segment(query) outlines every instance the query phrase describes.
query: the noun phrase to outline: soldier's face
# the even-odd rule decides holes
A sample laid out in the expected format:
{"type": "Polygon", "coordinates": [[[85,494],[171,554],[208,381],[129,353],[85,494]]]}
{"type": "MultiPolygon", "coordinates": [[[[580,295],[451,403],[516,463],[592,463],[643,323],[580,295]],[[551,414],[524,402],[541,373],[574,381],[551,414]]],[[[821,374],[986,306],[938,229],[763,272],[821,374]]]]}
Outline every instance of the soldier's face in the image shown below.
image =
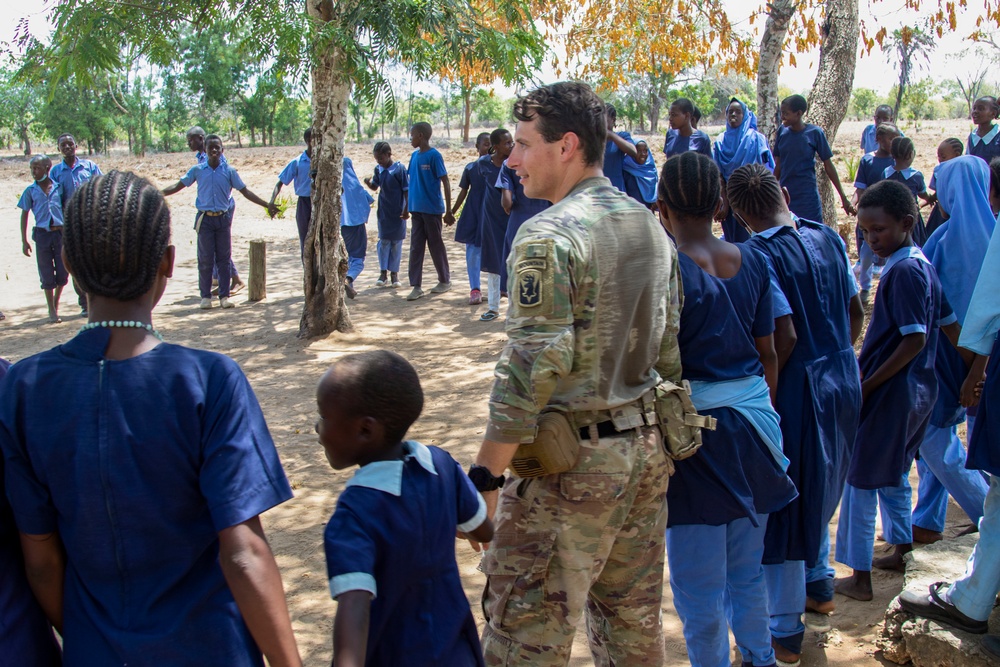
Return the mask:
{"type": "Polygon", "coordinates": [[[537,128],[537,120],[518,122],[514,138],[514,147],[507,161],[508,167],[514,170],[520,179],[527,197],[551,201],[556,193],[561,175],[559,158],[562,143],[558,141],[550,143],[546,142],[537,128]]]}

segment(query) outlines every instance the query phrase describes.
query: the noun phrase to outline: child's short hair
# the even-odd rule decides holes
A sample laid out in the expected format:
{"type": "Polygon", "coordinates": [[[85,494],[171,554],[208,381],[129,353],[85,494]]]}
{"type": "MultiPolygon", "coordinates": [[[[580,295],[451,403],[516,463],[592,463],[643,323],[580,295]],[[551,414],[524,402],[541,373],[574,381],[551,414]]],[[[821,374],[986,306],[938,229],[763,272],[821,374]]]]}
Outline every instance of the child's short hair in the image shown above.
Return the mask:
{"type": "Polygon", "coordinates": [[[903,160],[912,160],[915,156],[915,147],[913,142],[909,137],[898,136],[892,140],[890,147],[890,153],[893,158],[903,160]]]}
{"type": "Polygon", "coordinates": [[[29,164],[29,168],[33,166],[38,163],[43,162],[47,163],[51,165],[52,161],[48,155],[44,154],[36,154],[30,159],[29,164]]]}
{"type": "Polygon", "coordinates": [[[500,144],[503,140],[505,136],[510,134],[509,130],[502,128],[497,128],[491,132],[489,136],[490,140],[491,146],[496,146],[500,144]]]}
{"type": "Polygon", "coordinates": [[[676,108],[679,112],[694,115],[695,109],[694,105],[689,99],[681,97],[673,101],[670,105],[670,107],[676,108]]]}
{"type": "Polygon", "coordinates": [[[783,99],[780,106],[788,108],[791,112],[807,112],[808,108],[808,103],[805,97],[801,95],[796,94],[787,97],[783,99]]]}
{"type": "Polygon", "coordinates": [[[891,135],[895,137],[901,136],[901,132],[896,125],[890,122],[884,122],[878,126],[875,132],[876,141],[883,135],[891,135]]]}
{"type": "Polygon", "coordinates": [[[490,139],[490,133],[488,132],[482,132],[477,136],[475,144],[476,142],[477,146],[481,141],[490,139]]]}
{"type": "Polygon", "coordinates": [[[701,109],[694,104],[692,114],[692,123],[696,124],[701,121],[702,114],[701,109]]]}
{"type": "Polygon", "coordinates": [[[673,210],[683,215],[698,217],[712,214],[718,206],[721,192],[721,182],[719,169],[711,158],[696,152],[688,151],[676,155],[668,159],[663,166],[658,186],[658,196],[673,210]]]}
{"type": "Polygon", "coordinates": [[[887,114],[890,119],[894,118],[894,111],[893,107],[887,104],[883,104],[876,107],[874,115],[878,115],[883,112],[887,114]]]}
{"type": "Polygon", "coordinates": [[[206,147],[210,141],[217,141],[221,144],[223,143],[222,138],[218,135],[214,134],[210,134],[205,137],[205,143],[206,147]]]}
{"type": "Polygon", "coordinates": [[[952,150],[958,155],[962,155],[964,151],[965,147],[963,143],[960,139],[953,137],[949,137],[942,141],[942,143],[947,143],[952,150]]]}
{"type": "Polygon", "coordinates": [[[374,144],[373,150],[373,154],[377,156],[385,154],[386,155],[391,155],[391,147],[389,143],[384,141],[379,141],[374,144]]]}
{"type": "Polygon", "coordinates": [[[990,188],[994,196],[1000,196],[1000,157],[994,157],[989,164],[990,174],[990,188]]]}
{"type": "Polygon", "coordinates": [[[304,130],[303,135],[303,139],[306,144],[311,143],[312,129],[313,128],[309,127],[304,130]]]}
{"type": "Polygon", "coordinates": [[[781,210],[784,200],[780,184],[771,171],[763,164],[756,163],[745,165],[735,170],[727,181],[727,194],[731,207],[756,219],[775,215],[781,210]]]}
{"type": "Polygon", "coordinates": [[[1000,105],[999,105],[996,97],[988,95],[984,95],[977,98],[974,102],[986,101],[990,106],[991,112],[995,118],[1000,116],[1000,105]]]}
{"type": "Polygon", "coordinates": [[[858,203],[858,209],[867,208],[882,208],[889,217],[899,220],[908,215],[916,220],[917,214],[916,201],[909,188],[902,183],[894,180],[883,180],[873,185],[864,189],[858,203]]]}
{"type": "Polygon", "coordinates": [[[424,397],[416,371],[404,357],[387,350],[375,350],[347,355],[333,365],[338,369],[336,386],[321,386],[320,401],[334,400],[348,414],[370,416],[379,422],[385,430],[386,445],[402,441],[410,427],[419,416],[422,410],[424,397]]]}
{"type": "Polygon", "coordinates": [[[430,123],[421,121],[414,124],[411,129],[411,132],[415,132],[419,134],[425,138],[429,140],[432,135],[432,127],[430,123]]]}
{"type": "Polygon", "coordinates": [[[538,129],[545,142],[551,143],[559,140],[568,132],[573,132],[580,140],[584,161],[587,166],[602,165],[607,139],[606,106],[589,85],[579,82],[561,82],[537,88],[516,100],[513,109],[515,119],[523,122],[537,120],[538,129]]]}
{"type": "Polygon", "coordinates": [[[152,289],[159,264],[170,242],[170,211],[162,194],[152,183],[130,172],[112,171],[81,184],[68,203],[64,214],[63,247],[73,275],[85,293],[130,302],[152,289]]]}
{"type": "Polygon", "coordinates": [[[63,133],[58,136],[57,141],[57,145],[61,143],[63,139],[69,137],[67,138],[73,139],[74,143],[76,143],[75,138],[71,133],[63,133]]]}
{"type": "Polygon", "coordinates": [[[202,127],[198,126],[193,126],[188,130],[186,134],[186,138],[189,138],[193,136],[197,136],[206,137],[206,131],[202,127]]]}

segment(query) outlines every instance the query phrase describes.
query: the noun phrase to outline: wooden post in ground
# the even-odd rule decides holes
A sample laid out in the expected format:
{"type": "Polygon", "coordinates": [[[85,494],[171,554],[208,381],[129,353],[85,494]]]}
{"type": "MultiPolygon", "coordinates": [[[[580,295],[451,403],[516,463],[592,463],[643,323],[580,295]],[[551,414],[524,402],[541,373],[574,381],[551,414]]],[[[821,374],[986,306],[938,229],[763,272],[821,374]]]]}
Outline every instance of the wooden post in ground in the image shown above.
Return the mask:
{"type": "Polygon", "coordinates": [[[249,250],[248,301],[258,301],[266,298],[266,242],[262,239],[250,240],[249,250]]]}

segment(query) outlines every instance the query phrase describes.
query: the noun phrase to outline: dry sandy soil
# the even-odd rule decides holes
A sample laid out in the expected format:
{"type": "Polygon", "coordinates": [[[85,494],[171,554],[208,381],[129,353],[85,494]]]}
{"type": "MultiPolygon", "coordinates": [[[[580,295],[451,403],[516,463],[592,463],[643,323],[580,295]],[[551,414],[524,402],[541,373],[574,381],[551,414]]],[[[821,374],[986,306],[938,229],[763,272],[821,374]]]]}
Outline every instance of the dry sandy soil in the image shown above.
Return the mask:
{"type": "MultiPolygon", "coordinates": [[[[156,326],[168,341],[227,353],[240,363],[258,395],[296,497],[266,514],[265,524],[283,576],[295,629],[306,665],[316,666],[330,663],[331,628],[335,607],[327,593],[321,531],[350,472],[331,471],[314,436],[314,387],[325,368],[343,353],[387,347],[409,358],[420,374],[426,396],[426,409],[409,436],[448,449],[464,467],[472,461],[483,433],[493,366],[505,341],[502,322],[482,323],[477,320],[484,307],[469,306],[463,247],[449,240],[448,247],[454,291],[409,303],[404,298],[409,288],[395,290],[374,288],[377,273],[375,213],[370,216],[368,265],[358,280],[359,295],[350,308],[356,331],[304,342],[296,337],[303,296],[293,206],[285,220],[268,220],[263,210],[238,196],[234,228],[234,258],[245,276],[248,241],[259,237],[269,241],[267,299],[256,303],[247,303],[245,293],[237,294],[235,310],[198,310],[193,190],[185,190],[169,199],[174,214],[173,241],[178,250],[175,276],[156,312],[156,326]]],[[[71,289],[62,297],[62,324],[48,324],[34,260],[20,254],[18,197],[31,180],[25,157],[0,158],[0,200],[8,202],[0,215],[0,308],[8,318],[0,324],[0,356],[16,361],[69,339],[82,324],[71,289]]],[[[839,597],[829,632],[807,631],[802,665],[858,665],[882,663],[874,643],[886,604],[902,589],[902,574],[875,572],[875,601],[864,603],[839,597]]],[[[268,198],[280,169],[302,149],[286,148],[227,149],[227,157],[255,193],[268,198]]],[[[155,155],[139,158],[119,153],[94,157],[103,169],[128,169],[146,176],[162,187],[175,182],[194,161],[189,153],[155,155]]],[[[902,128],[918,143],[916,165],[929,180],[938,141],[948,136],[966,137],[969,130],[965,121],[946,121],[902,128]]],[[[477,619],[482,622],[479,601],[484,581],[474,551],[463,541],[456,549],[466,591],[477,619]]],[[[670,588],[665,583],[663,605],[668,665],[687,665],[680,622],[673,609],[670,588]]],[[[462,166],[473,158],[474,150],[442,137],[443,152],[456,194],[462,166]]],[[[841,178],[847,180],[842,157],[855,156],[863,123],[844,123],[835,147],[841,178]]],[[[362,178],[374,167],[370,145],[349,145],[347,151],[362,178]]],[[[572,665],[580,667],[593,664],[579,632],[572,665]]],[[[949,535],[959,531],[968,520],[953,502],[949,516],[949,535]]],[[[398,139],[391,142],[397,159],[409,156],[409,143],[398,139]]],[[[425,264],[425,284],[435,284],[429,256],[425,264]]],[[[707,128],[713,136],[722,128],[707,128]]]]}

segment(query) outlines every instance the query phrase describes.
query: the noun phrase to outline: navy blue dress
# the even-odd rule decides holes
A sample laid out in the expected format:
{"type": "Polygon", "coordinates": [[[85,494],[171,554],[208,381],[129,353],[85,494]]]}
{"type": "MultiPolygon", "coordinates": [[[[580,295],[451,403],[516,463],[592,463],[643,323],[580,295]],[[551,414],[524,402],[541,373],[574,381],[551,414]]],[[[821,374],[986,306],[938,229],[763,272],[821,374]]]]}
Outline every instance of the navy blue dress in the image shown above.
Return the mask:
{"type": "Polygon", "coordinates": [[[994,344],[986,369],[986,379],[978,408],[975,425],[969,445],[966,468],[986,471],[992,475],[1000,475],[1000,336],[994,344]]]}
{"type": "MultiPolygon", "coordinates": [[[[988,140],[982,139],[974,144],[973,139],[974,132],[970,134],[966,144],[966,153],[981,158],[988,164],[996,157],[1000,156],[1000,132],[995,133],[988,140]]],[[[991,134],[997,129],[998,125],[994,124],[991,134]]]]}
{"type": "Polygon", "coordinates": [[[678,130],[669,129],[666,133],[664,147],[664,152],[667,158],[686,152],[691,151],[697,152],[712,158],[712,141],[710,136],[703,131],[696,129],[691,135],[686,137],[681,135],[678,130]]]}
{"type": "Polygon", "coordinates": [[[815,161],[817,157],[822,161],[832,158],[833,154],[824,131],[816,125],[807,124],[800,133],[783,126],[779,128],[773,151],[774,157],[780,160],[780,184],[788,189],[791,201],[789,207],[793,213],[802,218],[823,223],[822,206],[816,178],[815,161]]]}
{"type": "Polygon", "coordinates": [[[509,216],[504,240],[502,269],[500,273],[502,290],[507,292],[507,274],[506,261],[511,249],[513,239],[522,224],[535,215],[547,209],[552,204],[545,200],[529,198],[525,195],[520,179],[513,170],[508,167],[505,160],[495,183],[497,189],[513,191],[513,203],[509,216]]]}
{"type": "Polygon", "coordinates": [[[401,162],[396,161],[387,170],[380,165],[375,166],[372,182],[379,190],[377,220],[379,240],[390,241],[400,241],[405,238],[406,230],[406,221],[401,218],[402,209],[408,195],[408,175],[406,169],[401,162]]]}
{"type": "Polygon", "coordinates": [[[912,236],[914,243],[918,246],[923,246],[929,236],[926,229],[920,209],[920,202],[917,195],[926,192],[926,187],[925,180],[922,173],[916,170],[909,169],[906,173],[894,170],[886,177],[886,180],[891,180],[901,183],[909,189],[914,198],[917,208],[917,219],[914,224],[912,232],[912,236]]]}
{"type": "Polygon", "coordinates": [[[477,166],[478,160],[467,164],[463,171],[459,185],[460,189],[469,189],[459,218],[456,224],[455,237],[456,242],[462,243],[479,247],[481,243],[481,224],[480,217],[482,210],[482,204],[483,194],[486,188],[486,183],[477,166]]]}
{"type": "MultiPolygon", "coordinates": [[[[754,339],[773,333],[774,325],[769,271],[763,256],[751,248],[740,246],[743,262],[739,272],[730,279],[721,279],[709,274],[683,253],[678,254],[684,297],[678,337],[684,380],[722,381],[764,375],[754,339]]],[[[756,524],[756,515],[773,512],[786,505],[795,495],[795,488],[788,477],[778,466],[769,450],[750,422],[732,408],[717,408],[704,411],[718,420],[716,431],[703,431],[703,445],[695,455],[675,463],[676,469],[668,488],[668,526],[689,525],[722,525],[741,518],[749,518],[756,524]]]]}
{"type": "Polygon", "coordinates": [[[886,361],[898,347],[905,335],[923,332],[927,341],[916,357],[896,375],[872,392],[862,407],[859,427],[847,482],[856,488],[873,489],[898,486],[902,475],[909,470],[922,441],[938,392],[935,364],[940,326],[956,320],[943,296],[935,268],[919,254],[919,249],[902,248],[890,258],[883,272],[859,360],[862,378],[869,376],[886,361]]]}
{"type": "Polygon", "coordinates": [[[756,235],[747,245],[765,252],[774,268],[781,289],[790,304],[797,342],[779,377],[776,408],[781,418],[784,452],[790,463],[787,473],[798,489],[799,497],[784,508],[770,515],[765,542],[764,564],[780,563],[786,560],[805,560],[810,568],[817,559],[820,537],[839,503],[857,430],[861,401],[861,391],[858,367],[851,340],[849,304],[854,292],[842,240],[831,228],[809,221],[799,220],[799,230],[784,226],[771,236],[756,235]]]}
{"type": "MultiPolygon", "coordinates": [[[[495,187],[486,187],[481,202],[480,222],[481,226],[480,235],[482,252],[481,257],[481,268],[484,272],[501,275],[505,269],[506,256],[504,252],[504,243],[509,217],[502,207],[502,190],[495,187]]],[[[502,168],[494,165],[491,156],[483,156],[476,163],[479,173],[487,185],[496,183],[502,168]]],[[[502,289],[507,289],[503,284],[502,289]]]]}

